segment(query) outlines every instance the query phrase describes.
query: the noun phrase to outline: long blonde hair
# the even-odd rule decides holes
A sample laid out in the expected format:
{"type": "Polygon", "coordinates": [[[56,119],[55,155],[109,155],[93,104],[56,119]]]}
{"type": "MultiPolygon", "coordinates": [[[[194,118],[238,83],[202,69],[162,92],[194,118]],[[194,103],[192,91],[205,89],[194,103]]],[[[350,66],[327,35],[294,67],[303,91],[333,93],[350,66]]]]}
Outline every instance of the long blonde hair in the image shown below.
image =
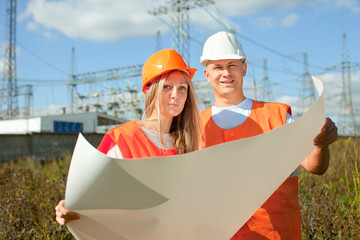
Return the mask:
{"type": "MultiPolygon", "coordinates": [[[[201,145],[201,136],[199,114],[197,99],[193,85],[187,71],[173,70],[182,72],[188,84],[188,92],[183,111],[179,115],[174,117],[170,130],[173,146],[175,147],[178,154],[187,153],[193,151],[198,150],[201,145]]],[[[145,96],[145,112],[146,116],[151,116],[155,111],[160,114],[162,95],[165,81],[171,72],[167,72],[166,74],[160,76],[155,80],[151,84],[147,90],[145,96]]],[[[159,116],[158,121],[158,127],[160,130],[160,136],[162,143],[164,138],[164,132],[162,126],[161,119],[159,116]]]]}

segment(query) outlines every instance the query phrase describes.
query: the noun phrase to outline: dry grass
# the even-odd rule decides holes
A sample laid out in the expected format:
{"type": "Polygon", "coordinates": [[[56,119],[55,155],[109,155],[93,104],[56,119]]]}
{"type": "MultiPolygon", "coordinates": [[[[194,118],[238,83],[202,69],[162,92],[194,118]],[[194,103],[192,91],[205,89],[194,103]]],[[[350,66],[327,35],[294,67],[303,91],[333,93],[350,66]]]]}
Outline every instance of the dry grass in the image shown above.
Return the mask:
{"type": "MultiPolygon", "coordinates": [[[[65,227],[60,226],[55,222],[54,207],[64,197],[66,177],[71,156],[67,156],[59,160],[40,161],[31,158],[14,162],[0,163],[0,239],[74,239],[65,227]]],[[[300,169],[299,178],[299,196],[302,218],[302,229],[303,239],[357,239],[360,234],[360,191],[359,142],[351,138],[339,141],[331,145],[331,161],[330,166],[326,174],[322,176],[313,176],[300,169]]]]}
{"type": "Polygon", "coordinates": [[[303,239],[359,239],[360,233],[360,190],[359,159],[359,140],[352,138],[340,140],[331,145],[331,160],[328,171],[322,176],[317,176],[309,174],[302,169],[299,175],[299,199],[301,208],[302,224],[302,231],[303,239]]]}
{"type": "Polygon", "coordinates": [[[20,160],[13,162],[2,163],[0,170],[0,239],[72,239],[71,235],[66,228],[57,225],[54,216],[55,211],[54,207],[64,195],[65,185],[65,181],[70,158],[69,156],[61,160],[50,160],[45,162],[32,159],[20,160]]]}

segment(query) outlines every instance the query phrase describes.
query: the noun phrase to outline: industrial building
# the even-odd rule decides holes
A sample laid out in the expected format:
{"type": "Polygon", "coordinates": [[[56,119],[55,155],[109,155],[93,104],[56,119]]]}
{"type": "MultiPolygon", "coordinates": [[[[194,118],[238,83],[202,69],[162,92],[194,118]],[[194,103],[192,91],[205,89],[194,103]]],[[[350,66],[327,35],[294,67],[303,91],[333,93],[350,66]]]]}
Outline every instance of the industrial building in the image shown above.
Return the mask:
{"type": "Polygon", "coordinates": [[[98,133],[103,134],[112,127],[126,122],[126,120],[99,113],[93,112],[88,112],[84,113],[80,113],[59,115],[34,117],[23,119],[0,120],[0,135],[9,134],[19,134],[44,133],[42,132],[51,133],[98,133]]]}
{"type": "Polygon", "coordinates": [[[0,120],[0,161],[20,158],[29,156],[44,159],[58,158],[66,154],[71,153],[75,145],[79,133],[82,133],[89,142],[95,147],[97,147],[106,131],[115,126],[126,122],[126,120],[117,118],[100,113],[89,112],[87,113],[82,113],[47,116],[35,117],[23,119],[0,120]]]}

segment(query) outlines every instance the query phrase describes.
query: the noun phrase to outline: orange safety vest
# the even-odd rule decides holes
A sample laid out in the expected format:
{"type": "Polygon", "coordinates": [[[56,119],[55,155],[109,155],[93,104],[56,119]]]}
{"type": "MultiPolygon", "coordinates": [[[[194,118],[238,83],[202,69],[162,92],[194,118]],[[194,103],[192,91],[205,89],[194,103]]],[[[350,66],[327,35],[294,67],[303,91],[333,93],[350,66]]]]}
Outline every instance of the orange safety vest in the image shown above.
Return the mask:
{"type": "MultiPolygon", "coordinates": [[[[267,239],[301,239],[301,231],[300,210],[298,200],[298,179],[296,175],[295,177],[289,177],[255,213],[248,221],[230,240],[245,239],[258,240],[267,239]]],[[[207,147],[234,140],[250,137],[264,133],[282,125],[286,124],[286,117],[287,113],[291,114],[291,108],[287,105],[279,103],[268,103],[257,101],[253,101],[252,109],[249,116],[244,123],[231,129],[225,130],[216,125],[212,117],[211,108],[206,109],[200,114],[204,128],[202,136],[203,140],[203,146],[207,147]]]]}
{"type": "Polygon", "coordinates": [[[98,148],[99,151],[105,154],[110,150],[116,145],[119,147],[124,158],[139,158],[161,156],[166,156],[177,155],[176,150],[172,149],[168,150],[161,149],[154,145],[154,144],[144,133],[139,126],[135,121],[129,121],[110,130],[104,135],[103,139],[98,148]]]}

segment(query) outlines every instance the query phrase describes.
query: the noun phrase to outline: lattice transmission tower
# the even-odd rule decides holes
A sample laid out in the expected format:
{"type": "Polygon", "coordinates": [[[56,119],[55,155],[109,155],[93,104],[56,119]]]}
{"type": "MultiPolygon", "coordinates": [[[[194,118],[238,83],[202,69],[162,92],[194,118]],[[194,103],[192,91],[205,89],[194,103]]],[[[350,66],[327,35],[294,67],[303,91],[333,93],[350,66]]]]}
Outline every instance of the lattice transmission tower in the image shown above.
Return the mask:
{"type": "Polygon", "coordinates": [[[346,135],[350,134],[354,137],[356,134],[356,123],[352,99],[351,76],[351,65],[349,59],[349,55],[347,42],[347,38],[345,33],[343,33],[342,38],[342,53],[341,70],[342,90],[340,104],[338,124],[339,130],[340,135],[346,135]]]}
{"type": "Polygon", "coordinates": [[[189,10],[196,7],[203,7],[210,4],[214,4],[214,0],[172,0],[165,3],[165,5],[161,5],[147,12],[155,16],[168,15],[171,20],[172,24],[170,24],[166,21],[161,19],[163,23],[169,26],[172,31],[172,48],[176,49],[184,58],[188,63],[190,60],[190,35],[189,14],[189,10]]]}
{"type": "Polygon", "coordinates": [[[273,101],[272,87],[271,86],[272,84],[270,80],[269,79],[268,70],[267,59],[263,59],[263,75],[262,82],[263,86],[262,97],[263,101],[273,101]]]}
{"type": "Polygon", "coordinates": [[[254,99],[257,99],[263,101],[274,101],[273,97],[272,86],[273,82],[270,80],[268,72],[268,68],[267,59],[265,58],[263,59],[256,59],[247,61],[248,67],[248,73],[250,73],[250,69],[252,69],[253,81],[253,85],[254,99]],[[256,79],[256,75],[253,67],[262,68],[262,76],[261,80],[257,81],[256,79]]]}
{"type": "Polygon", "coordinates": [[[315,95],[314,86],[312,78],[309,72],[308,56],[306,52],[304,52],[303,54],[302,52],[303,62],[303,69],[302,78],[301,101],[301,107],[304,112],[314,103],[316,98],[315,95]]]}
{"type": "Polygon", "coordinates": [[[70,91],[70,106],[71,104],[70,110],[72,114],[74,112],[74,108],[76,92],[76,85],[75,81],[76,77],[76,54],[75,47],[72,47],[71,50],[71,62],[69,79],[70,91]]]}
{"type": "Polygon", "coordinates": [[[161,50],[162,49],[161,42],[161,33],[159,29],[156,33],[156,45],[155,50],[156,52],[161,50]]]}
{"type": "Polygon", "coordinates": [[[7,0],[6,17],[6,38],[7,40],[5,48],[5,57],[3,73],[3,86],[1,90],[1,97],[2,101],[1,106],[1,114],[3,118],[14,118],[19,115],[18,96],[17,78],[16,63],[16,14],[17,4],[16,0],[7,0]]]}

